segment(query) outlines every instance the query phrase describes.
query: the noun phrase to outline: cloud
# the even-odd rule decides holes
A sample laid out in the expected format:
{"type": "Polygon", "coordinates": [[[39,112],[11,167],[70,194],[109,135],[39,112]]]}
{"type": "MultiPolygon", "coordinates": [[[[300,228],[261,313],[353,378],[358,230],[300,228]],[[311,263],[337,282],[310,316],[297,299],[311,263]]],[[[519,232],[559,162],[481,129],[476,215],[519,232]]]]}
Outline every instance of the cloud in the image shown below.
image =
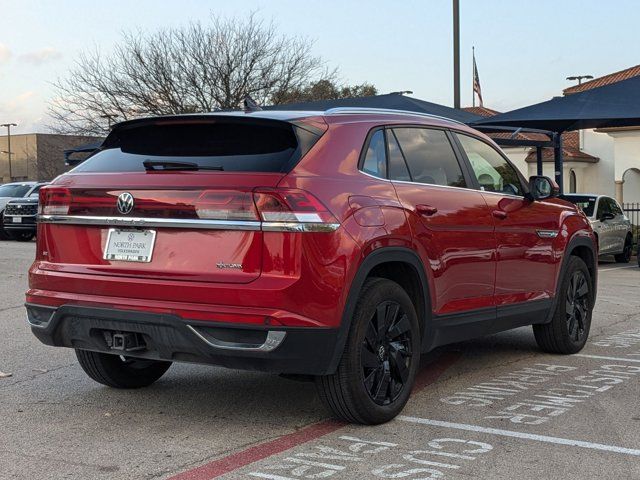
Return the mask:
{"type": "Polygon", "coordinates": [[[58,60],[62,57],[62,53],[51,47],[46,47],[36,51],[28,52],[24,54],[20,55],[19,59],[24,62],[29,63],[33,65],[41,65],[47,62],[52,61],[58,60]]]}
{"type": "Polygon", "coordinates": [[[11,56],[11,52],[7,46],[1,43],[0,44],[0,64],[7,62],[10,58],[11,56]]]}

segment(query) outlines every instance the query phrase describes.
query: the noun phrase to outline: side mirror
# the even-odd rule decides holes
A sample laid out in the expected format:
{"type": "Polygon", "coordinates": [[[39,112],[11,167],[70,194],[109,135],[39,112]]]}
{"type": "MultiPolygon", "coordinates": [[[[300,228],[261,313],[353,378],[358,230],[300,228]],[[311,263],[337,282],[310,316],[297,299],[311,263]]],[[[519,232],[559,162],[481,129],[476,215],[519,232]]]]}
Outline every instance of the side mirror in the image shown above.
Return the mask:
{"type": "Polygon", "coordinates": [[[533,200],[544,200],[550,198],[557,197],[559,194],[559,187],[553,180],[545,176],[531,176],[529,182],[530,190],[530,194],[533,200]]]}
{"type": "Polygon", "coordinates": [[[611,220],[615,218],[615,215],[609,212],[604,212],[606,213],[603,213],[600,219],[600,221],[602,221],[611,220]]]}

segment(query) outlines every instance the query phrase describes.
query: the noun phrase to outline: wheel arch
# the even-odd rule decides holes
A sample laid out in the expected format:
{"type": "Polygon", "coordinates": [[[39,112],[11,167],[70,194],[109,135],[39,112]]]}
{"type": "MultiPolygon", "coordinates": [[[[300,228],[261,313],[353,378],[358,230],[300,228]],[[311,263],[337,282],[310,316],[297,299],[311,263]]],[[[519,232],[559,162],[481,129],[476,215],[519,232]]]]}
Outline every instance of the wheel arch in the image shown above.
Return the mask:
{"type": "Polygon", "coordinates": [[[594,303],[597,295],[598,260],[597,247],[593,242],[597,242],[597,237],[594,233],[594,239],[586,235],[578,235],[573,237],[567,244],[563,258],[556,281],[556,293],[546,322],[550,322],[555,311],[557,303],[560,297],[561,280],[565,274],[569,261],[572,256],[577,256],[584,261],[590,274],[592,283],[593,295],[594,303]]]}
{"type": "Polygon", "coordinates": [[[428,279],[423,263],[416,253],[409,248],[401,247],[385,247],[374,250],[366,256],[359,266],[351,284],[343,312],[336,345],[328,373],[335,372],[345,347],[357,301],[365,281],[372,276],[386,278],[396,282],[404,288],[415,306],[421,328],[422,346],[426,345],[425,340],[429,338],[431,331],[431,304],[428,279]]]}

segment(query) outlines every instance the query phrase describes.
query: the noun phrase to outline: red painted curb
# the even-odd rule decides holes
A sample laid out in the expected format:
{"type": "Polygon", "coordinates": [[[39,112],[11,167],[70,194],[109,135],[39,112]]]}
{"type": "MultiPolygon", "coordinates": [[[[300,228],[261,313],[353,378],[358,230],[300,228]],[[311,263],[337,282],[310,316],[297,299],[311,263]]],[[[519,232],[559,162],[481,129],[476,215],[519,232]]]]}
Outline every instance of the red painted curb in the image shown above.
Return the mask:
{"type": "MultiPolygon", "coordinates": [[[[305,427],[300,430],[254,446],[242,451],[227,456],[171,477],[167,480],[210,480],[243,467],[316,439],[333,432],[348,424],[332,420],[325,420],[318,423],[305,427]]],[[[416,377],[413,392],[417,392],[437,380],[444,372],[448,368],[460,358],[461,354],[457,353],[445,353],[433,363],[423,368],[416,377]]]]}
{"type": "Polygon", "coordinates": [[[207,480],[215,478],[250,464],[287,450],[325,435],[342,428],[346,424],[336,421],[327,420],[311,425],[293,433],[285,435],[268,442],[259,444],[237,453],[219,459],[169,478],[168,480],[207,480]]]}

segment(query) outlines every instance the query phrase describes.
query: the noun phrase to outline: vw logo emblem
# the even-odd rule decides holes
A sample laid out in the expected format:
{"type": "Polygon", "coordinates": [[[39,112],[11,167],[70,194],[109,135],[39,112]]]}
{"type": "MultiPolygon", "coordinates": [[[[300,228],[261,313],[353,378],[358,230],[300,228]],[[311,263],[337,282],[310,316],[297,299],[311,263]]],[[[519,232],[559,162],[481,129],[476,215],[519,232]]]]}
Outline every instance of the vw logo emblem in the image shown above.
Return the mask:
{"type": "Polygon", "coordinates": [[[124,215],[129,214],[133,210],[134,204],[134,198],[131,193],[126,192],[121,194],[120,194],[117,200],[117,209],[120,213],[124,215]]]}

